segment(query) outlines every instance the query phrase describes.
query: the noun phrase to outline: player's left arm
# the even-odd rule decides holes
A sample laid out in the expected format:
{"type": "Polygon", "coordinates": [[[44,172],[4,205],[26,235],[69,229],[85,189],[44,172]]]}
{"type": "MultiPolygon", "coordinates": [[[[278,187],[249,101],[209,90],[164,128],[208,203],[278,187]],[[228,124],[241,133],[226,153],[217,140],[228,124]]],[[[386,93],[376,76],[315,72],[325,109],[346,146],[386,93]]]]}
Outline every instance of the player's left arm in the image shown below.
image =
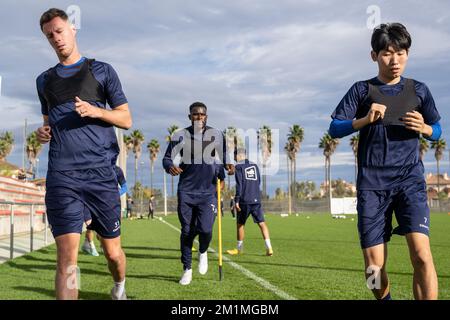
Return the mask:
{"type": "Polygon", "coordinates": [[[131,128],[132,124],[132,120],[128,105],[128,103],[123,104],[118,106],[111,110],[101,108],[94,106],[87,102],[82,100],[78,97],[75,97],[75,107],[76,111],[82,118],[87,117],[98,119],[102,120],[115,126],[123,129],[127,129],[131,128]]]}
{"type": "Polygon", "coordinates": [[[121,82],[116,72],[112,66],[105,63],[104,63],[93,66],[93,71],[97,76],[102,85],[107,102],[111,108],[111,110],[109,110],[92,105],[85,101],[82,101],[79,97],[75,97],[75,104],[76,110],[80,115],[82,117],[87,117],[99,119],[122,129],[129,129],[132,125],[132,119],[127,99],[122,89],[121,82]]]}

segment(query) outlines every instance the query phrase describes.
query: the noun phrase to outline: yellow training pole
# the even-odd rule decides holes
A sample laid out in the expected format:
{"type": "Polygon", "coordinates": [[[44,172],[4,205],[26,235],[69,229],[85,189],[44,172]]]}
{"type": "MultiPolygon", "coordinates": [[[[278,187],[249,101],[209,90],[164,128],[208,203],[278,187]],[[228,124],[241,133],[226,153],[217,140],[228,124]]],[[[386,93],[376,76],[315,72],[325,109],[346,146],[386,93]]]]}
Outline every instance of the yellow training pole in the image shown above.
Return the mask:
{"type": "Polygon", "coordinates": [[[219,253],[219,280],[221,281],[223,276],[222,271],[222,232],[221,221],[222,223],[221,216],[222,216],[221,209],[222,211],[221,204],[221,182],[219,178],[217,180],[217,197],[218,203],[217,207],[218,207],[217,213],[218,217],[218,229],[219,253]]]}

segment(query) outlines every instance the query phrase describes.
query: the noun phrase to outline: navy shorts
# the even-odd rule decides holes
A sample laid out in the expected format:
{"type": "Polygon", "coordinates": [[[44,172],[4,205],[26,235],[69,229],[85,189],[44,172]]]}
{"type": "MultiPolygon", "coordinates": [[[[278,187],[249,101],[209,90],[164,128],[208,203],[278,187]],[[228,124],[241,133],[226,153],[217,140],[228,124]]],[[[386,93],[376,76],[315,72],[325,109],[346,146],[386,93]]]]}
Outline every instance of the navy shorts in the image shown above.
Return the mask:
{"type": "Polygon", "coordinates": [[[401,187],[396,189],[390,190],[367,191],[363,190],[358,191],[357,199],[358,223],[358,229],[362,249],[388,242],[393,234],[403,235],[414,232],[422,233],[428,236],[429,232],[430,214],[427,202],[427,195],[425,182],[401,187]],[[395,215],[398,225],[393,231],[392,224],[393,211],[395,215]]]}
{"type": "Polygon", "coordinates": [[[54,237],[70,233],[82,233],[83,224],[87,221],[92,219],[89,229],[96,231],[102,238],[117,238],[120,234],[121,221],[120,212],[121,208],[117,177],[112,167],[103,167],[101,168],[65,171],[48,171],[46,183],[46,192],[45,201],[47,209],[48,221],[54,237]]]}
{"type": "Polygon", "coordinates": [[[217,199],[214,194],[208,195],[202,195],[190,194],[179,192],[178,195],[178,215],[181,225],[181,230],[183,234],[212,233],[213,226],[217,212],[217,199]]]}
{"type": "Polygon", "coordinates": [[[263,212],[262,207],[260,203],[256,204],[239,204],[241,211],[238,212],[237,217],[237,223],[243,225],[245,225],[246,221],[251,214],[254,222],[255,223],[260,223],[265,221],[263,212]]]}

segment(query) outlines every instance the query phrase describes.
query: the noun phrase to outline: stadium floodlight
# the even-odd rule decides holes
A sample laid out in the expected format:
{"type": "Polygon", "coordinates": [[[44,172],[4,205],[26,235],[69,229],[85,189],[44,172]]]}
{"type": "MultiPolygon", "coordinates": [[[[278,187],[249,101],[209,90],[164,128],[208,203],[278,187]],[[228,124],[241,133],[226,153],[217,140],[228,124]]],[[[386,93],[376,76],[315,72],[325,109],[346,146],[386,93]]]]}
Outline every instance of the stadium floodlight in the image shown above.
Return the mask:
{"type": "Polygon", "coordinates": [[[221,181],[218,177],[217,180],[217,200],[218,206],[217,204],[218,210],[217,208],[218,224],[218,238],[219,246],[218,244],[219,258],[219,281],[222,281],[223,276],[222,267],[222,232],[221,221],[222,223],[221,217],[222,213],[221,202],[221,181]]]}

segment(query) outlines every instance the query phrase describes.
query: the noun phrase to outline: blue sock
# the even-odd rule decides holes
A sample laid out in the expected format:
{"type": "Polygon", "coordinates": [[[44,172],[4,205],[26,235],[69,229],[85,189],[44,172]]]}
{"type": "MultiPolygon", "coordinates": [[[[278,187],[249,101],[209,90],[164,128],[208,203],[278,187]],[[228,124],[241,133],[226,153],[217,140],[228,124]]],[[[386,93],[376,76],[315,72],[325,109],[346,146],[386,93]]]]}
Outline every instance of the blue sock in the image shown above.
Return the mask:
{"type": "Polygon", "coordinates": [[[390,293],[389,291],[388,294],[383,298],[379,300],[392,300],[390,293]]]}

